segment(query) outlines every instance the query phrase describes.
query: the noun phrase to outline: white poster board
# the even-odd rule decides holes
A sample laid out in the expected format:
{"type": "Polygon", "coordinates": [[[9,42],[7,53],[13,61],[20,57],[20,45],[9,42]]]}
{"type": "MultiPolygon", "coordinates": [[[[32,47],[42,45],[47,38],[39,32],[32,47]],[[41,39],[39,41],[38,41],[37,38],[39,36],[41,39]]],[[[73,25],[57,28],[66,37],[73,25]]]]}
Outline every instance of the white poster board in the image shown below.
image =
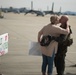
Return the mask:
{"type": "Polygon", "coordinates": [[[4,54],[8,53],[8,33],[4,33],[6,34],[0,35],[0,56],[4,55],[4,54]]]}
{"type": "Polygon", "coordinates": [[[41,56],[42,54],[40,46],[41,45],[37,42],[32,42],[32,40],[29,44],[29,55],[37,56],[41,56]]]}

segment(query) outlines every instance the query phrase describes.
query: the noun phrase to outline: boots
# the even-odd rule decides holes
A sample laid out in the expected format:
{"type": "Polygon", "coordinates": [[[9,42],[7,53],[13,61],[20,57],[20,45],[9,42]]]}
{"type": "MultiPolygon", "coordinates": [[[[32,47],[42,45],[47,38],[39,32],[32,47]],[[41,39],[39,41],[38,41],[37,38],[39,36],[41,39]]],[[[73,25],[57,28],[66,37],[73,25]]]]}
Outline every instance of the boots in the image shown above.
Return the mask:
{"type": "Polygon", "coordinates": [[[46,74],[49,75],[53,75],[50,73],[46,74]]]}
{"type": "MultiPolygon", "coordinates": [[[[46,74],[48,75],[53,75],[51,73],[46,74]]],[[[42,73],[42,75],[47,75],[45,74],[47,73],[42,73]]]]}
{"type": "Polygon", "coordinates": [[[46,73],[42,73],[42,75],[46,75],[46,73]]]}

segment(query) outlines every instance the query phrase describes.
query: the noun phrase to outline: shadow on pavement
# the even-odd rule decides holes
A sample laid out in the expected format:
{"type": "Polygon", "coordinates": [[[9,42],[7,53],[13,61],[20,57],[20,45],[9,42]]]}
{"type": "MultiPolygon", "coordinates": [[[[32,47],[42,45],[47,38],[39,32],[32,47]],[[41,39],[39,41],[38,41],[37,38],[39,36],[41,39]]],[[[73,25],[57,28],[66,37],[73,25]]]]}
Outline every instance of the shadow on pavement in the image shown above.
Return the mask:
{"type": "Polygon", "coordinates": [[[76,75],[76,74],[71,73],[67,73],[64,75],[76,75]]]}

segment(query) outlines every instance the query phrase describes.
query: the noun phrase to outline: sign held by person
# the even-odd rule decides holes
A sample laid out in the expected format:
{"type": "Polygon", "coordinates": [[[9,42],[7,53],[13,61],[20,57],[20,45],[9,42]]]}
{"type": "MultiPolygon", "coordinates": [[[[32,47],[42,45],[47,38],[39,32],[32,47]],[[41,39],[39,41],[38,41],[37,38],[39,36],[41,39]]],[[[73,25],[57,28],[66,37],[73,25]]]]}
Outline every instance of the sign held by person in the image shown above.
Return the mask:
{"type": "Polygon", "coordinates": [[[0,56],[5,55],[7,52],[8,54],[8,33],[4,33],[6,34],[0,35],[0,56]]]}
{"type": "Polygon", "coordinates": [[[29,55],[36,56],[41,56],[42,54],[40,46],[41,45],[37,42],[31,41],[29,44],[29,55]]]}

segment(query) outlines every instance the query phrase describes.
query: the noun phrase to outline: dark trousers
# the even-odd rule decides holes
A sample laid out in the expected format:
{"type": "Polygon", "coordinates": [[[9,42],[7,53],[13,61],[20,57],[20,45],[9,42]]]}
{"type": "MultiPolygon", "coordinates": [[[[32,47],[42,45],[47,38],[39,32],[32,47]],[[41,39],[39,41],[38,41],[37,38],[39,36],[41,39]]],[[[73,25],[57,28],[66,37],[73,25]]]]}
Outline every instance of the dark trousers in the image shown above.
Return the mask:
{"type": "Polygon", "coordinates": [[[56,55],[54,59],[54,61],[57,72],[58,75],[64,75],[65,65],[65,54],[61,55],[56,55]]]}
{"type": "Polygon", "coordinates": [[[53,53],[52,57],[44,55],[42,55],[43,62],[42,63],[42,73],[46,73],[46,70],[48,64],[48,69],[47,73],[50,75],[52,74],[53,66],[54,57],[55,53],[53,53]]]}

